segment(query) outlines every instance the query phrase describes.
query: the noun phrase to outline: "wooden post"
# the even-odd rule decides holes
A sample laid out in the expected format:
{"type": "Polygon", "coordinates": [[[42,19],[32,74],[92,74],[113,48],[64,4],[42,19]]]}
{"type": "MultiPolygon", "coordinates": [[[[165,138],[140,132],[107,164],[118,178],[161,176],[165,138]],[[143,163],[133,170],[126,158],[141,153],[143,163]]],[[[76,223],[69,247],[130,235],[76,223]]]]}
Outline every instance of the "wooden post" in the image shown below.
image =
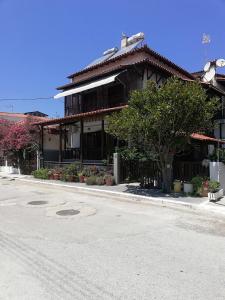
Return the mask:
{"type": "Polygon", "coordinates": [[[104,147],[105,149],[104,140],[104,119],[102,119],[102,123],[101,126],[102,124],[101,129],[101,159],[104,159],[104,147]]]}
{"type": "Polygon", "coordinates": [[[39,155],[39,161],[38,165],[43,168],[44,166],[44,126],[41,126],[41,143],[40,147],[41,153],[39,155]]]}
{"type": "Polygon", "coordinates": [[[60,123],[59,130],[59,162],[62,162],[62,126],[60,123]]]}
{"type": "Polygon", "coordinates": [[[80,160],[82,164],[83,162],[83,126],[84,128],[83,123],[83,119],[81,119],[80,122],[80,160]]]}
{"type": "Polygon", "coordinates": [[[43,156],[44,144],[44,129],[42,125],[41,128],[41,150],[43,156]]]}

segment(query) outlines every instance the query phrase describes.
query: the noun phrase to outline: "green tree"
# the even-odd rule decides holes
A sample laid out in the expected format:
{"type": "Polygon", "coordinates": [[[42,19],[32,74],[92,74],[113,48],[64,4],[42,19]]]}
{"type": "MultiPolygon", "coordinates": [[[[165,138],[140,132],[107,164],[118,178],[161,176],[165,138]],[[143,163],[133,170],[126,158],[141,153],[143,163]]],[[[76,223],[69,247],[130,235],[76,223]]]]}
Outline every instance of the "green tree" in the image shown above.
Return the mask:
{"type": "Polygon", "coordinates": [[[124,109],[119,113],[115,113],[107,117],[108,132],[119,139],[127,141],[129,146],[137,148],[155,158],[162,173],[163,183],[163,192],[171,192],[172,176],[172,164],[176,153],[181,151],[187,143],[192,133],[203,132],[208,129],[212,128],[213,123],[212,119],[219,107],[219,99],[215,98],[209,98],[200,83],[196,82],[185,82],[175,78],[169,78],[165,84],[159,87],[152,81],[148,82],[147,87],[141,90],[136,90],[132,92],[128,103],[128,107],[124,109]]]}

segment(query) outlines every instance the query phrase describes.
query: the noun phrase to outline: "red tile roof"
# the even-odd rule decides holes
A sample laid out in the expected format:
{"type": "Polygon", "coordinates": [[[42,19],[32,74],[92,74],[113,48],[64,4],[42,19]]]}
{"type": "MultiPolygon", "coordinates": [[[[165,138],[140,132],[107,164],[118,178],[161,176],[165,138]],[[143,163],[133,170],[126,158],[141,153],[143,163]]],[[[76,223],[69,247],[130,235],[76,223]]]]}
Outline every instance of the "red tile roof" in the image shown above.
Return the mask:
{"type": "Polygon", "coordinates": [[[125,57],[132,55],[135,53],[141,52],[143,51],[151,55],[153,59],[157,59],[158,60],[160,65],[165,65],[165,64],[170,68],[171,68],[177,71],[174,72],[179,72],[180,76],[182,74],[186,77],[190,79],[194,79],[194,76],[190,73],[181,67],[177,65],[165,57],[150,48],[146,45],[142,46],[144,47],[137,48],[133,50],[121,55],[103,62],[89,67],[81,70],[72,74],[68,76],[68,78],[72,78],[76,76],[84,73],[98,68],[104,65],[106,65],[125,57]]]}
{"type": "Polygon", "coordinates": [[[46,120],[50,119],[47,117],[43,117],[28,115],[26,115],[22,113],[5,112],[0,112],[0,119],[5,117],[12,118],[12,119],[15,118],[22,119],[20,120],[25,119],[40,120],[40,121],[43,120],[43,121],[46,120]]]}
{"type": "Polygon", "coordinates": [[[225,144],[225,141],[219,139],[213,138],[202,134],[194,133],[191,136],[192,139],[201,140],[199,141],[213,142],[225,144]]]}
{"type": "Polygon", "coordinates": [[[56,124],[60,124],[69,123],[76,120],[82,119],[86,117],[91,117],[93,116],[107,114],[116,111],[118,111],[124,108],[128,107],[128,105],[123,105],[121,106],[115,107],[103,109],[101,109],[94,111],[82,113],[74,115],[67,116],[63,118],[50,119],[46,121],[38,122],[35,123],[35,125],[43,125],[43,126],[47,125],[56,124]]]}

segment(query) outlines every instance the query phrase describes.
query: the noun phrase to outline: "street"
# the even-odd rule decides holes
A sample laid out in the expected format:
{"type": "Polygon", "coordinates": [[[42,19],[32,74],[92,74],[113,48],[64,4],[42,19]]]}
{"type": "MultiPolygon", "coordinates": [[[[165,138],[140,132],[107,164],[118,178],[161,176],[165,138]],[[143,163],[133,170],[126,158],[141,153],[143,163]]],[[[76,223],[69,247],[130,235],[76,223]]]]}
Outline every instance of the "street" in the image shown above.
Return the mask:
{"type": "Polygon", "coordinates": [[[5,179],[0,180],[0,299],[30,299],[78,299],[172,299],[219,300],[225,299],[225,220],[221,217],[181,208],[175,209],[160,206],[118,201],[105,196],[94,196],[90,194],[81,193],[61,187],[54,187],[5,179]]]}

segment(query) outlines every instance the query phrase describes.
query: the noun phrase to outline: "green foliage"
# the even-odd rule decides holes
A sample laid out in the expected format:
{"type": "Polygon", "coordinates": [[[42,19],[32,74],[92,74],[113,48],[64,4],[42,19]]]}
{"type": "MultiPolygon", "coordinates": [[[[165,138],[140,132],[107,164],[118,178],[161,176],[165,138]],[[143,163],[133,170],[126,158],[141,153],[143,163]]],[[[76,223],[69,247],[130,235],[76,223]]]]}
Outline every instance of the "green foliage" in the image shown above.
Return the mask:
{"type": "Polygon", "coordinates": [[[46,168],[43,168],[36,170],[32,172],[32,174],[35,178],[44,179],[48,179],[49,171],[50,170],[46,168]]]}
{"type": "Polygon", "coordinates": [[[213,154],[209,156],[209,159],[212,161],[219,161],[225,163],[225,149],[223,148],[218,148],[214,150],[213,154]]]}
{"type": "Polygon", "coordinates": [[[60,175],[60,180],[63,181],[69,181],[69,177],[65,172],[61,172],[63,173],[60,175]]]}
{"type": "Polygon", "coordinates": [[[99,185],[104,185],[105,184],[104,177],[102,176],[98,176],[96,179],[96,184],[99,185]]]}
{"type": "Polygon", "coordinates": [[[193,177],[191,181],[191,182],[193,185],[194,194],[200,196],[202,191],[203,182],[203,178],[199,176],[195,176],[197,177],[193,177]]]}
{"type": "Polygon", "coordinates": [[[78,168],[76,164],[71,164],[67,166],[64,170],[64,174],[69,175],[73,175],[77,176],[78,172],[78,168]]]}
{"type": "Polygon", "coordinates": [[[97,177],[95,176],[91,176],[87,178],[86,183],[88,185],[96,185],[96,181],[97,177]]]}
{"type": "Polygon", "coordinates": [[[107,117],[108,132],[122,140],[126,140],[133,145],[141,146],[148,149],[151,145],[152,151],[156,150],[158,155],[160,150],[164,146],[169,147],[173,152],[177,148],[181,148],[186,141],[192,133],[201,131],[209,128],[212,124],[211,120],[218,108],[218,100],[214,98],[209,100],[205,91],[198,82],[183,82],[175,78],[171,78],[159,89],[154,82],[149,82],[146,88],[142,90],[137,90],[132,93],[129,102],[129,107],[119,112],[107,117]]]}
{"type": "Polygon", "coordinates": [[[220,185],[221,184],[217,181],[210,180],[209,183],[209,191],[211,192],[215,192],[219,189],[220,185]]]}
{"type": "Polygon", "coordinates": [[[106,174],[104,177],[105,184],[109,186],[111,186],[115,184],[115,181],[114,176],[113,176],[110,174],[106,174]]]}
{"type": "MultiPolygon", "coordinates": [[[[145,153],[136,147],[130,147],[132,148],[126,147],[121,147],[123,148],[119,148],[117,152],[121,154],[122,159],[127,160],[140,160],[144,161],[150,158],[148,154],[146,153],[145,153]]],[[[155,159],[152,156],[150,157],[153,159],[155,159]]]]}
{"type": "Polygon", "coordinates": [[[158,88],[155,82],[148,82],[146,89],[133,91],[128,102],[129,106],[118,113],[115,113],[107,117],[107,132],[120,139],[128,142],[129,148],[134,148],[143,153],[149,153],[158,160],[159,166],[163,172],[163,180],[166,185],[167,192],[171,185],[171,176],[172,172],[166,167],[172,165],[173,158],[176,153],[183,150],[185,146],[188,142],[192,133],[202,132],[212,127],[212,119],[219,108],[219,102],[217,98],[209,98],[200,83],[196,82],[184,82],[176,78],[169,78],[164,85],[158,88]]]}

